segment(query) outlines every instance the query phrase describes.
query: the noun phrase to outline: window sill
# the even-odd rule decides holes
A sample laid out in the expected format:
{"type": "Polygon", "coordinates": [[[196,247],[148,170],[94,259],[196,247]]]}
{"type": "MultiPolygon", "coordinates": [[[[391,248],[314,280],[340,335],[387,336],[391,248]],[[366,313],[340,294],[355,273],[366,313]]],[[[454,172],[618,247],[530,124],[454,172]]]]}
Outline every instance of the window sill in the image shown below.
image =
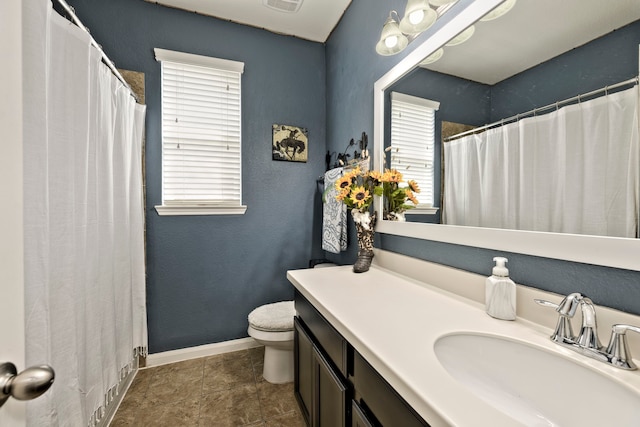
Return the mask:
{"type": "Polygon", "coordinates": [[[421,206],[405,211],[405,215],[416,215],[414,214],[423,215],[432,215],[437,213],[439,208],[437,207],[419,207],[421,206]]]}
{"type": "Polygon", "coordinates": [[[157,205],[155,208],[159,216],[170,216],[203,215],[242,215],[246,212],[247,206],[242,205],[238,206],[224,206],[202,205],[178,205],[174,206],[162,205],[157,205]]]}

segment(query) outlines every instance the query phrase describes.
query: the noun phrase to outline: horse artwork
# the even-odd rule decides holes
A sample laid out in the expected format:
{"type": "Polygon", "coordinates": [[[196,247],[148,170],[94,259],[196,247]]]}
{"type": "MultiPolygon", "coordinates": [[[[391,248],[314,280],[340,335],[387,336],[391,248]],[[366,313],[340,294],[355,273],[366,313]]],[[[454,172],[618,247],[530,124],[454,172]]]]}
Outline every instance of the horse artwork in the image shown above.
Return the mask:
{"type": "Polygon", "coordinates": [[[273,124],[272,155],[273,160],[301,162],[307,162],[308,154],[308,133],[307,129],[294,126],[273,124]]]}

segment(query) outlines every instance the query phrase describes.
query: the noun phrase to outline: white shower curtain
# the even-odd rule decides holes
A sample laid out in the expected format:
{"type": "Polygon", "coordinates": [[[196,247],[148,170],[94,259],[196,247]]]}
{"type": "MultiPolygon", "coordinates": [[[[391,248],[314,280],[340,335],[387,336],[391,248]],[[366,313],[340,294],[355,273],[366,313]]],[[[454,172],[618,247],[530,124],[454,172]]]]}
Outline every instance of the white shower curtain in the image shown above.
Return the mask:
{"type": "Polygon", "coordinates": [[[49,1],[29,0],[24,2],[24,104],[24,182],[26,341],[27,365],[50,364],[56,370],[56,379],[50,391],[28,404],[27,417],[29,426],[90,426],[104,416],[106,407],[119,391],[120,381],[133,369],[134,355],[146,352],[147,341],[145,296],[143,195],[141,150],[145,111],[101,61],[100,54],[90,44],[89,36],[52,10],[49,1]]]}
{"type": "Polygon", "coordinates": [[[629,89],[565,107],[551,113],[526,119],[455,140],[444,145],[445,167],[444,220],[445,224],[623,237],[638,237],[640,174],[640,143],[638,119],[638,86],[629,89]]]}

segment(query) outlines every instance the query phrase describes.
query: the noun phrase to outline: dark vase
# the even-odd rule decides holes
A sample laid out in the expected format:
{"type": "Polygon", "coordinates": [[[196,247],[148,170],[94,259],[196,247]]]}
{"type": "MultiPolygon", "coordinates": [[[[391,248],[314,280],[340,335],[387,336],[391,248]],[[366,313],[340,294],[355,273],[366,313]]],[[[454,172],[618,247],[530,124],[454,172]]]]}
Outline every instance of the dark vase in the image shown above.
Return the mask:
{"type": "Polygon", "coordinates": [[[367,230],[362,224],[355,222],[358,244],[358,257],[353,267],[353,271],[356,273],[361,273],[369,270],[374,255],[373,251],[374,233],[375,233],[374,229],[376,222],[376,213],[374,212],[370,217],[370,223],[367,230]]]}

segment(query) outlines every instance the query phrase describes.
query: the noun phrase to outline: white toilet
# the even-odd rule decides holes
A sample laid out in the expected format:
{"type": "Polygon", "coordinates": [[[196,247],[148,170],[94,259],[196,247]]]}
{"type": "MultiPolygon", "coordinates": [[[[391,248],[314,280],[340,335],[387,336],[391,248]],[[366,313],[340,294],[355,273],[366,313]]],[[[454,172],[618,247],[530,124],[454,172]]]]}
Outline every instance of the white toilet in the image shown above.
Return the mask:
{"type": "Polygon", "coordinates": [[[270,383],[278,384],[290,382],[294,380],[293,357],[293,346],[294,334],[293,329],[295,310],[293,301],[284,301],[261,306],[253,310],[248,317],[249,323],[248,334],[265,347],[263,378],[270,383]]]}
{"type": "MultiPolygon", "coordinates": [[[[249,325],[248,334],[265,347],[263,378],[270,383],[280,384],[294,381],[293,343],[294,337],[294,323],[295,309],[293,301],[282,301],[261,306],[253,310],[248,316],[249,325]]],[[[314,268],[335,266],[335,264],[325,262],[315,265],[314,268]]]]}

